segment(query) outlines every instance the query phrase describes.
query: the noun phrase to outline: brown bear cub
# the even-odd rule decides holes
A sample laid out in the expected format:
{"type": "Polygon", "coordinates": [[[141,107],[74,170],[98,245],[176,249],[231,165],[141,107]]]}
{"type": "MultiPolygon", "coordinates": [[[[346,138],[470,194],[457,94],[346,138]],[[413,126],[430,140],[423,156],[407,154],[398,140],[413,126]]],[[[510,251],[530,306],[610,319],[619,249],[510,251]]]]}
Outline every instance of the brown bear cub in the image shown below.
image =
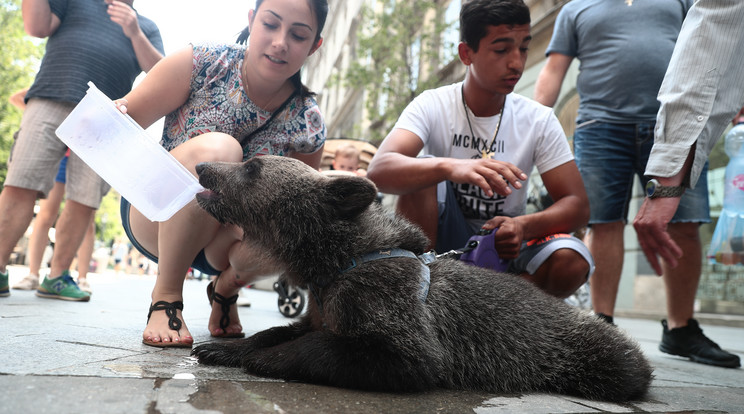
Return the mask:
{"type": "Polygon", "coordinates": [[[500,393],[533,392],[560,393],[598,400],[619,401],[637,399],[647,392],[653,371],[636,342],[615,327],[546,294],[522,278],[468,265],[455,259],[435,259],[423,254],[428,241],[420,229],[374,203],[377,191],[372,181],[358,177],[328,178],[299,161],[287,157],[261,156],[242,163],[202,163],[197,166],[200,184],[209,190],[197,195],[199,205],[223,223],[234,223],[243,229],[246,241],[269,253],[282,267],[283,275],[291,285],[307,287],[311,293],[306,314],[288,326],[275,327],[238,341],[205,343],[192,350],[201,363],[243,368],[249,373],[261,376],[367,390],[409,392],[439,387],[500,393]]]}

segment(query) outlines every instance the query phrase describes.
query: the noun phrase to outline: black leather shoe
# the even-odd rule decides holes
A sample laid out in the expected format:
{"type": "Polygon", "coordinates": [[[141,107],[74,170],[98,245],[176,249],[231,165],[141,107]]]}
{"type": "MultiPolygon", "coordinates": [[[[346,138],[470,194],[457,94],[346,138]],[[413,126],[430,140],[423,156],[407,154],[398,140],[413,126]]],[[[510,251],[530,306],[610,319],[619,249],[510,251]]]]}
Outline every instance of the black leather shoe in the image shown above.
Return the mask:
{"type": "Polygon", "coordinates": [[[662,340],[659,346],[660,351],[670,354],[686,357],[695,362],[722,367],[735,368],[740,367],[740,359],[738,356],[721,349],[717,344],[705,336],[696,319],[689,319],[687,326],[673,329],[668,329],[667,321],[662,319],[663,331],[662,340]]]}

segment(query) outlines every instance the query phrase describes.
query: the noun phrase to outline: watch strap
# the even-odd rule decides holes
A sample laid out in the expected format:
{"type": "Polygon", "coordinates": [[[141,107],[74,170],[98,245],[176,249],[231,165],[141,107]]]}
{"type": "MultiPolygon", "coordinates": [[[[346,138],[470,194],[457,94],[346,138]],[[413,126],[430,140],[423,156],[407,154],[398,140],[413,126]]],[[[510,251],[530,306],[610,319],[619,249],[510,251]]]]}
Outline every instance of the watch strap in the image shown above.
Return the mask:
{"type": "Polygon", "coordinates": [[[684,194],[685,190],[685,186],[682,185],[678,186],[664,186],[660,184],[656,179],[651,179],[647,185],[647,196],[650,198],[667,198],[680,197],[684,194]]]}

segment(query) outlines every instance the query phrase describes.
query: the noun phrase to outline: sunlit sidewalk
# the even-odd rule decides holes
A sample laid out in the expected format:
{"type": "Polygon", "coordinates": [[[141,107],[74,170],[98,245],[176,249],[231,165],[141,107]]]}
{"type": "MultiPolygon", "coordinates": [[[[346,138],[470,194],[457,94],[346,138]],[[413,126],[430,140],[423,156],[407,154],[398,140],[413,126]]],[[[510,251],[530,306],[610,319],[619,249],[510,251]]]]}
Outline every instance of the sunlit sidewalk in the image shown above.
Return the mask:
{"type": "MultiPolygon", "coordinates": [[[[110,270],[88,275],[93,292],[90,302],[83,303],[37,298],[32,291],[11,290],[11,296],[0,299],[0,347],[4,352],[0,367],[0,413],[199,413],[235,412],[254,413],[503,413],[672,412],[744,412],[744,370],[719,368],[697,364],[661,353],[657,348],[661,335],[661,324],[655,320],[618,317],[615,322],[637,340],[655,368],[655,378],[648,396],[643,400],[621,405],[590,401],[557,395],[534,394],[508,395],[444,390],[415,394],[388,394],[364,392],[307,384],[282,382],[253,377],[240,370],[202,366],[189,356],[189,349],[162,349],[145,346],[141,342],[155,276],[117,273],[110,270]]],[[[270,290],[247,289],[243,299],[250,302],[250,307],[239,307],[239,314],[247,335],[274,326],[292,322],[278,311],[278,294],[270,290]]],[[[197,344],[211,340],[207,328],[210,309],[206,295],[207,280],[185,280],[183,316],[197,344]]],[[[703,323],[704,333],[726,349],[744,357],[744,329],[703,323]]],[[[11,285],[25,276],[27,269],[21,266],[10,266],[11,285]]]]}

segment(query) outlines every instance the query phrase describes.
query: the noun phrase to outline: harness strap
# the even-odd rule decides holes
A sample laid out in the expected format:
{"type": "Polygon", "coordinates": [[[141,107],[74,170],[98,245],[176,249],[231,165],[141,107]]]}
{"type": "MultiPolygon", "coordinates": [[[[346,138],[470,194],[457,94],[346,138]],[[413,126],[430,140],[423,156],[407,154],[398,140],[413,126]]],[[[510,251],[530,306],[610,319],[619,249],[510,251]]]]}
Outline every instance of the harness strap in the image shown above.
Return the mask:
{"type": "Polygon", "coordinates": [[[437,258],[434,252],[428,252],[418,256],[412,252],[408,250],[397,248],[380,250],[366,254],[358,258],[351,258],[351,264],[339,271],[340,275],[366,262],[382,259],[405,257],[418,259],[421,263],[421,271],[419,275],[419,300],[424,303],[428,295],[430,284],[430,273],[429,264],[433,263],[437,258]]]}
{"type": "MultiPolygon", "coordinates": [[[[421,302],[425,304],[428,295],[431,279],[429,265],[439,258],[433,250],[418,256],[412,252],[404,249],[394,248],[395,249],[381,250],[366,254],[361,257],[355,259],[351,259],[351,264],[344,268],[339,270],[339,274],[344,273],[366,262],[382,259],[405,257],[410,258],[415,258],[420,261],[419,288],[418,297],[421,302]]],[[[323,311],[322,290],[325,285],[321,286],[311,283],[308,287],[317,304],[322,320],[323,318],[323,311]]],[[[323,328],[327,327],[323,319],[323,328]]]]}

